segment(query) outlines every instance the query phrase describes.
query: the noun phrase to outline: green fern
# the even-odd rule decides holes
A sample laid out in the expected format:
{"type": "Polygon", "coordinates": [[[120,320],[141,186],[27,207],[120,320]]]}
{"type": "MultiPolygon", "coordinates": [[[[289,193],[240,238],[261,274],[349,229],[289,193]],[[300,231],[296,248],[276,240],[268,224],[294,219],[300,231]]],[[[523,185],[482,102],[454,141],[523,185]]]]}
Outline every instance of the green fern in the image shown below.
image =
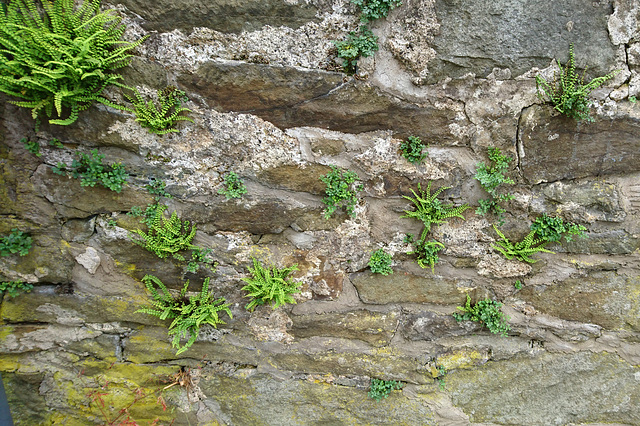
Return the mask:
{"type": "Polygon", "coordinates": [[[188,100],[184,91],[182,91],[173,86],[169,86],[164,89],[157,92],[157,102],[150,100],[145,102],[137,89],[133,89],[133,95],[124,94],[125,96],[133,105],[133,109],[127,108],[130,112],[135,113],[136,117],[135,121],[139,122],[142,127],[146,128],[152,133],[160,135],[172,132],[179,132],[175,127],[178,121],[187,121],[194,122],[191,118],[180,114],[184,112],[190,112],[191,110],[187,108],[181,107],[181,103],[188,100]]]}
{"type": "Polygon", "coordinates": [[[148,232],[146,233],[139,229],[133,231],[129,236],[133,242],[156,254],[159,257],[163,259],[170,255],[179,260],[185,261],[185,257],[178,253],[179,251],[197,248],[192,242],[196,232],[196,225],[190,226],[189,221],[181,221],[178,217],[176,212],[173,212],[169,220],[163,213],[167,207],[163,205],[158,205],[153,218],[150,223],[148,232]],[[141,239],[135,236],[136,235],[142,238],[141,239]]]}
{"type": "Polygon", "coordinates": [[[142,280],[155,301],[150,306],[139,309],[135,313],[144,313],[158,317],[162,320],[173,319],[169,327],[168,335],[172,337],[172,347],[177,348],[176,356],[188,349],[196,340],[199,334],[200,327],[206,323],[216,328],[218,324],[226,324],[219,316],[219,311],[226,312],[231,319],[232,314],[224,298],[216,299],[208,291],[210,278],[208,276],[204,281],[200,293],[187,299],[186,294],[189,283],[187,279],[178,297],[174,298],[164,284],[156,276],[146,275],[142,280]],[[180,341],[188,336],[188,341],[180,347],[180,341]]]}
{"type": "Polygon", "coordinates": [[[473,306],[471,306],[471,297],[467,294],[467,299],[464,307],[456,307],[463,313],[452,313],[453,316],[456,321],[472,321],[481,323],[489,329],[492,333],[507,336],[508,332],[511,328],[507,321],[511,319],[500,311],[502,304],[487,298],[479,301],[473,306]]]}
{"type": "Polygon", "coordinates": [[[301,283],[292,281],[287,278],[290,273],[298,270],[297,265],[280,269],[274,266],[263,267],[257,259],[253,258],[253,268],[248,268],[253,277],[241,279],[247,283],[242,289],[248,293],[247,297],[253,298],[246,307],[247,310],[252,311],[258,306],[263,304],[272,303],[272,310],[287,303],[296,304],[295,300],[291,295],[300,292],[301,283]]]}
{"type": "Polygon", "coordinates": [[[414,254],[418,257],[416,259],[419,266],[425,270],[429,266],[434,273],[435,264],[439,261],[438,252],[445,248],[444,244],[437,241],[427,241],[423,239],[413,242],[413,236],[408,234],[408,242],[414,243],[414,250],[406,253],[410,255],[414,254]]]}
{"type": "Polygon", "coordinates": [[[121,77],[115,71],[129,64],[131,56],[129,52],[140,44],[145,38],[132,43],[120,40],[126,28],[121,23],[121,19],[107,11],[100,11],[100,0],[85,0],[80,7],[74,8],[74,0],[41,1],[37,3],[33,0],[12,0],[8,5],[0,8],[0,91],[23,100],[13,102],[17,106],[30,108],[32,116],[38,124],[40,116],[54,117],[48,121],[53,124],[68,125],[76,121],[79,112],[86,109],[95,101],[117,108],[123,109],[101,95],[108,85],[123,86],[119,81],[121,77]]]}
{"type": "Polygon", "coordinates": [[[522,241],[514,244],[510,242],[498,228],[494,224],[493,226],[496,232],[503,241],[498,241],[496,245],[492,245],[492,247],[502,253],[506,258],[510,260],[514,258],[529,263],[534,263],[538,261],[529,257],[529,256],[539,252],[543,252],[555,254],[556,253],[544,248],[547,241],[541,238],[536,239],[535,237],[536,231],[532,230],[522,241]]]}
{"type": "Polygon", "coordinates": [[[415,203],[416,211],[404,211],[405,215],[400,218],[414,218],[422,221],[425,227],[421,235],[420,240],[426,240],[426,236],[430,230],[432,224],[438,224],[445,223],[447,219],[454,217],[458,217],[464,220],[462,213],[470,207],[466,204],[456,207],[451,204],[444,204],[436,197],[441,193],[450,187],[442,187],[432,194],[430,192],[432,182],[429,182],[426,191],[422,191],[420,184],[418,186],[419,196],[415,191],[411,190],[415,198],[404,196],[404,198],[415,203]]]}
{"type": "Polygon", "coordinates": [[[589,97],[590,93],[595,89],[601,86],[614,77],[621,70],[616,70],[604,76],[595,78],[586,84],[584,82],[586,72],[586,68],[581,77],[576,71],[575,60],[573,46],[571,43],[569,51],[569,60],[564,68],[561,65],[556,59],[556,62],[561,72],[559,76],[555,73],[554,80],[551,84],[542,77],[537,74],[536,79],[537,95],[542,101],[546,97],[556,110],[565,115],[578,121],[583,120],[590,122],[595,121],[589,114],[589,108],[591,104],[589,97]]]}

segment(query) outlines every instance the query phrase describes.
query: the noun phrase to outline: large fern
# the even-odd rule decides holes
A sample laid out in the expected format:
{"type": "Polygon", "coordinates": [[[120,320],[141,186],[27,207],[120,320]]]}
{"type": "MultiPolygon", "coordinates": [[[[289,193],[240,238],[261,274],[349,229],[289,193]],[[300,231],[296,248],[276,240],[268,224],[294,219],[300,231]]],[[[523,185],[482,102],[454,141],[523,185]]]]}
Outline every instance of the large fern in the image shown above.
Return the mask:
{"type": "Polygon", "coordinates": [[[494,225],[493,226],[496,232],[503,241],[498,241],[496,245],[492,245],[492,247],[502,253],[509,260],[514,258],[529,263],[534,263],[538,261],[529,257],[529,256],[538,252],[543,252],[555,254],[554,252],[544,248],[547,241],[541,238],[535,238],[536,231],[532,230],[521,242],[515,243],[510,242],[500,230],[494,225]]]}
{"type": "Polygon", "coordinates": [[[126,28],[121,23],[121,18],[114,15],[109,11],[100,11],[100,0],[85,0],[80,7],[74,7],[74,0],[11,0],[8,5],[0,8],[0,91],[23,100],[12,102],[21,107],[30,108],[36,123],[43,114],[49,117],[52,124],[67,125],[77,121],[79,111],[85,110],[95,101],[118,108],[122,108],[106,99],[102,94],[105,88],[110,85],[122,86],[117,70],[129,64],[131,56],[129,52],[140,44],[144,38],[132,43],[120,40],[126,28]]]}
{"type": "Polygon", "coordinates": [[[264,268],[257,259],[253,258],[253,268],[249,267],[252,277],[241,279],[247,283],[242,289],[248,293],[246,297],[251,297],[252,299],[246,307],[247,310],[253,311],[257,306],[268,303],[272,303],[272,310],[287,303],[296,304],[295,300],[291,295],[302,291],[298,288],[302,283],[290,281],[287,276],[292,272],[298,270],[297,265],[280,269],[274,266],[264,268]]]}
{"type": "Polygon", "coordinates": [[[154,253],[159,257],[163,259],[170,255],[179,260],[186,260],[178,251],[198,248],[192,242],[196,232],[196,225],[190,226],[190,221],[181,221],[178,217],[175,211],[168,220],[163,212],[167,207],[163,205],[158,205],[154,217],[150,223],[149,229],[146,233],[140,229],[134,230],[130,236],[133,242],[141,246],[154,253]]]}
{"type": "Polygon", "coordinates": [[[454,217],[458,217],[464,220],[462,213],[471,207],[466,204],[456,207],[451,204],[444,204],[436,197],[441,193],[450,187],[442,187],[432,194],[430,192],[432,182],[430,181],[425,191],[422,190],[419,183],[418,186],[419,196],[415,191],[411,190],[415,198],[404,196],[404,198],[415,203],[416,211],[404,211],[405,215],[400,218],[415,218],[423,222],[425,227],[421,235],[420,240],[424,241],[431,228],[431,224],[438,224],[445,223],[447,219],[454,217]]]}
{"type": "Polygon", "coordinates": [[[200,293],[187,299],[186,294],[189,283],[187,279],[178,297],[174,298],[164,284],[156,276],[146,275],[142,280],[154,299],[153,305],[139,309],[135,313],[144,313],[158,317],[162,320],[173,319],[168,332],[169,336],[173,336],[172,341],[172,346],[177,349],[176,356],[188,349],[196,340],[199,334],[200,327],[206,323],[216,328],[218,324],[226,324],[219,316],[220,311],[226,312],[231,319],[232,314],[224,298],[216,299],[208,291],[210,278],[208,276],[204,281],[200,293]],[[188,334],[188,341],[181,347],[180,342],[182,338],[186,338],[188,334]]]}

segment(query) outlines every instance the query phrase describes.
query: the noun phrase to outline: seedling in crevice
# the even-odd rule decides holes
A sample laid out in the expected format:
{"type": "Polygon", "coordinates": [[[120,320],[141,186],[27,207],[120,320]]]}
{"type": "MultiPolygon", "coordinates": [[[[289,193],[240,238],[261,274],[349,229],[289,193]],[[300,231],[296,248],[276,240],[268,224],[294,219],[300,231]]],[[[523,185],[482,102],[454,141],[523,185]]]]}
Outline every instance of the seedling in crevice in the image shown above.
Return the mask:
{"type": "Polygon", "coordinates": [[[340,207],[344,207],[350,217],[355,217],[355,207],[358,201],[356,195],[357,191],[362,191],[363,187],[361,184],[356,184],[358,177],[357,173],[331,166],[331,171],[319,179],[326,184],[326,197],[322,200],[326,206],[324,213],[325,219],[329,219],[334,212],[340,207]]]}
{"type": "Polygon", "coordinates": [[[349,32],[347,39],[342,41],[332,41],[336,47],[338,56],[343,59],[343,66],[344,72],[351,75],[356,73],[357,66],[357,62],[360,57],[370,57],[379,49],[377,44],[378,38],[366,26],[361,25],[358,33],[353,31],[349,32]]]}
{"type": "Polygon", "coordinates": [[[500,309],[503,304],[489,299],[479,300],[475,305],[471,306],[471,299],[467,293],[467,300],[464,307],[457,307],[458,310],[462,311],[462,314],[457,313],[453,313],[453,316],[456,321],[472,321],[481,323],[489,329],[492,333],[507,336],[510,327],[508,323],[509,317],[502,313],[500,309]]]}
{"type": "Polygon", "coordinates": [[[490,199],[483,199],[479,200],[479,206],[475,213],[483,216],[490,212],[494,213],[498,219],[498,226],[504,225],[504,215],[506,211],[499,203],[508,201],[514,198],[512,194],[506,194],[500,191],[500,187],[505,184],[512,184],[516,183],[512,179],[505,176],[512,158],[503,155],[499,149],[494,147],[489,147],[488,155],[491,162],[488,166],[484,162],[478,163],[474,178],[479,181],[481,185],[490,195],[490,199]]]}
{"type": "Polygon", "coordinates": [[[392,390],[399,390],[403,388],[403,383],[399,381],[391,380],[385,380],[373,378],[371,380],[370,389],[368,393],[368,396],[377,401],[381,401],[383,398],[387,398],[392,390]]]}
{"type": "Polygon", "coordinates": [[[382,248],[380,248],[372,252],[368,265],[370,268],[372,273],[378,273],[384,275],[394,274],[391,267],[392,261],[392,256],[384,251],[382,248]]]}
{"type": "Polygon", "coordinates": [[[241,198],[243,194],[247,194],[247,189],[243,182],[239,178],[235,172],[231,171],[225,176],[224,181],[224,187],[218,190],[218,194],[225,195],[226,199],[228,200],[236,198],[241,198]]]}
{"type": "Polygon", "coordinates": [[[409,136],[405,142],[404,140],[401,144],[400,149],[404,158],[409,162],[415,165],[420,164],[425,157],[426,159],[428,152],[424,151],[425,145],[420,138],[413,136],[409,136]]]}

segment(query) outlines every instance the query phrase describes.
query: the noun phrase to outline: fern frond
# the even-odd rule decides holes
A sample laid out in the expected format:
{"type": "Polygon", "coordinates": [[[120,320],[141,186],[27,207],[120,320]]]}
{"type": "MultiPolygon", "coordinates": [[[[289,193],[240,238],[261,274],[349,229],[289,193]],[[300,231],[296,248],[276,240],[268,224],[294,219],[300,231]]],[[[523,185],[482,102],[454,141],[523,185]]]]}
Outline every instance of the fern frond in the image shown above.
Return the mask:
{"type": "Polygon", "coordinates": [[[510,260],[514,258],[529,263],[534,263],[538,261],[529,256],[539,252],[543,252],[555,254],[554,252],[544,248],[547,242],[544,239],[535,239],[535,231],[532,230],[521,242],[515,243],[510,242],[502,232],[494,225],[493,226],[496,232],[502,240],[497,242],[497,245],[490,245],[495,249],[504,255],[508,259],[510,260]]]}
{"type": "Polygon", "coordinates": [[[287,276],[292,272],[298,270],[297,265],[280,269],[275,266],[265,267],[255,258],[253,258],[253,268],[248,267],[252,277],[241,278],[248,284],[241,288],[247,292],[247,297],[253,298],[246,307],[247,310],[252,311],[258,306],[264,304],[271,303],[273,310],[288,303],[295,304],[295,299],[290,295],[301,292],[299,288],[302,283],[290,281],[287,276]]]}

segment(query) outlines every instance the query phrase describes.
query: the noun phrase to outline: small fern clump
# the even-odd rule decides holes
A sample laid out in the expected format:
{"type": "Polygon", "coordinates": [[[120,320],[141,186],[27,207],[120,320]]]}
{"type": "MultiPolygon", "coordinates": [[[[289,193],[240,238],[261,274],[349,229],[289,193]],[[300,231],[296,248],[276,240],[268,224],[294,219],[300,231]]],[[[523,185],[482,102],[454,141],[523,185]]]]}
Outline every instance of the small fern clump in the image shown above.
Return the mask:
{"type": "Polygon", "coordinates": [[[23,100],[11,102],[18,106],[29,108],[37,126],[40,116],[47,115],[51,124],[68,125],[77,120],[79,112],[86,109],[95,101],[122,109],[105,98],[102,93],[110,85],[122,86],[117,70],[129,64],[131,56],[130,51],[139,45],[145,38],[132,43],[121,40],[125,30],[120,18],[107,11],[100,11],[100,0],[85,0],[80,7],[74,7],[74,0],[41,1],[37,3],[33,0],[10,0],[9,4],[0,7],[0,91],[23,100]]]}
{"type": "Polygon", "coordinates": [[[226,200],[237,198],[241,198],[243,194],[247,194],[247,189],[243,182],[239,178],[235,172],[231,171],[225,176],[224,181],[224,187],[218,190],[218,194],[226,196],[226,200]]]}
{"type": "Polygon", "coordinates": [[[326,206],[324,213],[325,219],[329,219],[334,212],[342,205],[346,210],[350,217],[355,217],[355,207],[357,203],[356,193],[364,188],[360,185],[354,185],[358,178],[357,174],[351,171],[340,169],[331,165],[331,171],[325,175],[320,177],[320,180],[326,184],[326,196],[323,200],[326,206]]]}
{"type": "Polygon", "coordinates": [[[373,378],[371,379],[370,388],[368,394],[369,397],[378,401],[388,397],[392,390],[399,390],[403,388],[403,383],[399,381],[389,380],[385,380],[373,378]]]}
{"type": "Polygon", "coordinates": [[[0,292],[6,293],[11,297],[15,297],[19,295],[21,291],[29,293],[33,289],[33,285],[29,283],[25,283],[18,281],[12,281],[8,282],[0,282],[0,292]]]}
{"type": "Polygon", "coordinates": [[[417,263],[421,268],[426,269],[428,266],[434,273],[435,264],[439,261],[438,252],[445,248],[444,244],[434,240],[432,241],[426,241],[426,238],[414,242],[413,235],[408,234],[405,241],[414,245],[414,249],[406,254],[410,255],[415,254],[417,263]]]}
{"type": "Polygon", "coordinates": [[[14,228],[9,234],[0,238],[0,256],[8,256],[17,253],[21,256],[26,256],[31,248],[33,240],[29,235],[19,230],[14,228]]]}
{"type": "Polygon", "coordinates": [[[338,57],[343,59],[343,66],[344,72],[351,75],[356,73],[357,66],[357,62],[360,57],[370,57],[379,49],[377,44],[378,38],[366,26],[361,25],[358,33],[353,31],[349,32],[347,39],[342,41],[332,41],[337,49],[338,57]]]}
{"type": "Polygon", "coordinates": [[[368,265],[370,268],[372,273],[377,273],[385,275],[393,274],[393,269],[391,268],[392,260],[392,256],[384,251],[381,247],[371,253],[371,256],[368,265]]]}
{"type": "Polygon", "coordinates": [[[125,108],[136,115],[135,121],[152,133],[160,135],[178,131],[175,127],[178,121],[187,121],[194,122],[191,118],[180,114],[192,111],[181,106],[182,102],[186,102],[188,99],[185,92],[173,86],[169,86],[164,89],[157,92],[157,101],[149,100],[145,101],[137,89],[133,89],[133,95],[125,94],[125,97],[133,104],[133,108],[125,108]]]}
{"type": "Polygon", "coordinates": [[[425,227],[421,235],[420,240],[425,240],[427,234],[430,230],[432,224],[438,224],[445,223],[449,218],[456,217],[463,219],[462,213],[470,207],[466,204],[456,207],[451,204],[444,204],[436,197],[441,193],[450,187],[442,187],[432,194],[430,193],[432,181],[423,192],[419,183],[418,186],[419,196],[415,191],[411,190],[415,198],[404,196],[404,198],[414,203],[416,211],[404,211],[405,215],[400,218],[414,218],[422,221],[425,227]]]}
{"type": "Polygon", "coordinates": [[[265,268],[257,259],[253,258],[253,268],[248,268],[252,276],[241,279],[248,284],[241,288],[248,293],[246,297],[253,298],[245,308],[252,312],[257,306],[271,303],[274,310],[279,307],[288,303],[296,304],[296,300],[291,295],[300,292],[301,283],[292,281],[288,276],[291,272],[298,270],[297,265],[280,269],[275,266],[269,266],[265,268]]]}
{"type": "Polygon", "coordinates": [[[218,324],[226,324],[219,316],[219,312],[224,312],[232,319],[232,314],[224,298],[216,299],[208,292],[210,278],[208,277],[204,280],[201,291],[195,296],[187,298],[186,294],[189,283],[187,279],[178,297],[174,298],[164,284],[156,276],[146,275],[142,280],[155,301],[150,306],[139,309],[135,313],[143,313],[155,316],[162,320],[173,319],[169,327],[169,336],[173,336],[172,341],[172,347],[177,348],[176,356],[187,350],[197,340],[201,325],[208,324],[216,328],[218,324]],[[180,340],[189,337],[184,345],[180,347],[180,340]]]}
{"type": "Polygon", "coordinates": [[[400,149],[404,158],[411,163],[415,165],[421,163],[423,159],[427,157],[428,152],[423,152],[425,145],[419,137],[409,136],[405,142],[404,140],[401,144],[400,149]]]}
{"type": "Polygon", "coordinates": [[[402,5],[402,0],[352,0],[350,1],[361,9],[361,21],[364,22],[372,21],[383,17],[387,17],[389,11],[398,6],[402,5]]]}
{"type": "Polygon", "coordinates": [[[110,165],[103,164],[104,155],[93,149],[91,155],[84,153],[77,153],[77,158],[73,160],[71,166],[61,163],[53,168],[53,172],[65,176],[70,175],[81,180],[81,186],[87,186],[94,187],[97,183],[106,188],[119,193],[127,181],[129,176],[121,162],[110,165]]]}
{"type": "Polygon", "coordinates": [[[578,121],[583,120],[589,122],[595,121],[589,114],[589,110],[591,103],[589,96],[592,91],[601,86],[614,77],[620,70],[614,71],[604,76],[594,78],[589,82],[585,84],[586,67],[581,77],[576,71],[575,60],[573,48],[573,44],[571,44],[569,50],[569,59],[564,69],[556,59],[557,64],[561,74],[554,74],[554,81],[551,83],[546,81],[543,77],[536,75],[537,96],[544,101],[545,96],[555,109],[568,117],[578,121]]]}
{"type": "Polygon", "coordinates": [[[543,214],[534,221],[530,228],[540,239],[550,242],[559,242],[564,235],[566,242],[571,241],[574,235],[580,238],[587,238],[583,231],[587,231],[584,226],[570,222],[565,223],[561,217],[551,217],[546,214],[543,214]]]}
{"type": "Polygon", "coordinates": [[[554,252],[544,248],[545,244],[548,242],[543,239],[535,237],[536,232],[532,230],[521,242],[515,243],[510,242],[500,230],[494,225],[493,226],[496,232],[502,240],[497,242],[497,246],[492,244],[492,247],[502,253],[506,258],[510,260],[514,258],[529,263],[534,263],[538,261],[529,256],[539,252],[543,252],[555,254],[554,252]]]}
{"type": "Polygon", "coordinates": [[[483,199],[479,200],[479,206],[475,213],[483,216],[492,211],[498,217],[498,226],[501,226],[504,222],[505,209],[498,203],[508,201],[514,198],[512,194],[505,194],[500,192],[500,187],[505,184],[512,184],[516,183],[512,179],[505,176],[512,158],[503,155],[499,149],[494,147],[489,147],[488,155],[491,162],[488,166],[484,162],[478,163],[474,178],[479,181],[481,185],[490,195],[490,199],[483,199]]]}
{"type": "Polygon", "coordinates": [[[179,260],[184,261],[186,259],[178,252],[185,250],[196,248],[192,243],[196,233],[196,225],[190,226],[190,221],[181,221],[178,217],[176,212],[174,211],[168,220],[163,213],[167,207],[163,205],[157,205],[154,216],[150,223],[148,232],[146,233],[139,229],[132,231],[129,236],[133,242],[156,254],[160,258],[164,259],[170,255],[179,260]]]}
{"type": "Polygon", "coordinates": [[[27,138],[23,138],[19,141],[24,144],[25,149],[32,154],[38,156],[36,157],[40,157],[43,155],[40,151],[40,145],[37,143],[39,142],[31,141],[27,138]]]}
{"type": "Polygon", "coordinates": [[[453,316],[456,321],[471,321],[478,322],[486,326],[492,333],[507,336],[510,328],[508,323],[509,317],[502,313],[500,309],[503,304],[489,299],[481,300],[471,307],[471,299],[467,293],[467,300],[464,307],[457,307],[458,310],[462,311],[462,314],[454,313],[453,316]]]}

